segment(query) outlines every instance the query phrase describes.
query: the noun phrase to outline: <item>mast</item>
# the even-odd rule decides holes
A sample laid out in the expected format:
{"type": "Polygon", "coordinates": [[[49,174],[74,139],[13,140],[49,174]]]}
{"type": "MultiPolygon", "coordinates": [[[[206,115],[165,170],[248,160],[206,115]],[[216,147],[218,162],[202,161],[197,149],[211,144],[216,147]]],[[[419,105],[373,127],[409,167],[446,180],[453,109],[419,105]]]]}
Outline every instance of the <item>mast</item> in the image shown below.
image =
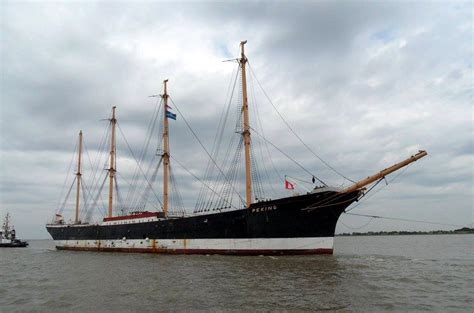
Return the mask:
{"type": "Polygon", "coordinates": [[[78,164],[76,176],[77,184],[76,198],[75,219],[75,224],[79,224],[79,215],[80,197],[80,193],[81,173],[81,167],[82,147],[82,142],[83,138],[82,129],[79,133],[79,141],[78,160],[78,164]]]}
{"type": "Polygon", "coordinates": [[[109,175],[109,192],[108,213],[108,217],[112,217],[113,213],[113,185],[116,168],[115,170],[116,145],[115,130],[116,122],[115,113],[116,107],[115,105],[112,109],[112,117],[110,121],[111,123],[111,137],[110,152],[109,175]]]}
{"type": "Polygon", "coordinates": [[[9,234],[9,213],[7,213],[5,217],[4,224],[5,237],[8,238],[9,234]]]}
{"type": "Polygon", "coordinates": [[[168,79],[163,81],[164,87],[164,92],[162,96],[164,102],[163,119],[164,117],[163,123],[164,127],[163,136],[163,153],[162,155],[164,168],[163,179],[163,211],[165,218],[168,214],[168,190],[169,168],[169,127],[167,115],[168,106],[168,102],[167,85],[168,79]]]}
{"type": "Polygon", "coordinates": [[[410,157],[405,160],[385,169],[374,175],[368,177],[341,191],[343,193],[348,193],[360,189],[377,180],[382,178],[391,173],[397,171],[397,170],[410,164],[411,163],[416,161],[427,155],[427,152],[421,149],[418,153],[410,157]]]}
{"type": "Polygon", "coordinates": [[[250,135],[250,129],[248,107],[247,89],[246,74],[246,67],[247,59],[244,52],[244,46],[247,42],[246,40],[240,42],[241,52],[241,56],[239,60],[239,63],[241,67],[242,83],[242,93],[243,97],[242,102],[243,124],[243,130],[242,135],[244,139],[245,157],[245,166],[246,188],[246,202],[248,208],[251,205],[252,201],[252,188],[251,165],[250,146],[251,142],[250,135]]]}

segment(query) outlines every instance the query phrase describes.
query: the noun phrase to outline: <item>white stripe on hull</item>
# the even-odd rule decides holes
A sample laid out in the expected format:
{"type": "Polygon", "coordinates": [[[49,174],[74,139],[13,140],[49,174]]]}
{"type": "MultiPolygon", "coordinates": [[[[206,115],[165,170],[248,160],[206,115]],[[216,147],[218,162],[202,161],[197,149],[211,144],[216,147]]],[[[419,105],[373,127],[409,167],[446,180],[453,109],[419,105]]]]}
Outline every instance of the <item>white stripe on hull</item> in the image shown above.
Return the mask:
{"type": "Polygon", "coordinates": [[[202,250],[202,253],[226,253],[265,252],[265,251],[274,252],[280,251],[283,253],[292,251],[298,253],[312,250],[316,253],[332,253],[334,237],[306,237],[304,238],[259,238],[237,239],[139,239],[105,240],[56,240],[55,242],[58,249],[101,251],[153,252],[162,253],[198,253],[202,250]]]}

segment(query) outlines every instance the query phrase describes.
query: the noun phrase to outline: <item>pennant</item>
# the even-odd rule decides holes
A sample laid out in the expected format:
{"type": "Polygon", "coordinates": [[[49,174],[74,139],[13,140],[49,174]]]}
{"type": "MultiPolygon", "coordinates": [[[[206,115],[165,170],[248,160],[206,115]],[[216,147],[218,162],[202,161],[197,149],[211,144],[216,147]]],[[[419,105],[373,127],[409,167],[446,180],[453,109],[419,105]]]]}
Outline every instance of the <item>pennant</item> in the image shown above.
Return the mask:
{"type": "Polygon", "coordinates": [[[166,106],[167,109],[173,110],[171,106],[167,105],[166,106]]]}
{"type": "Polygon", "coordinates": [[[285,178],[285,189],[292,190],[294,189],[294,185],[287,180],[285,178]]]}
{"type": "Polygon", "coordinates": [[[169,111],[166,111],[166,117],[170,119],[176,120],[176,114],[173,113],[169,111]]]}

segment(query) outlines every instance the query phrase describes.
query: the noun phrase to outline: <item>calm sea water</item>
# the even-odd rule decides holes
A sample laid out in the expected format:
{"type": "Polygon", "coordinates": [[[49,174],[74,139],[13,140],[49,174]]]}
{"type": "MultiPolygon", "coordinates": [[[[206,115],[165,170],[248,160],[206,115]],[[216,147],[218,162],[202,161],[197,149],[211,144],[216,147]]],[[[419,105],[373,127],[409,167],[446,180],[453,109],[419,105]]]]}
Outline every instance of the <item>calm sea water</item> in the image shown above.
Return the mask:
{"type": "Polygon", "coordinates": [[[59,312],[82,311],[96,312],[193,311],[323,311],[348,312],[404,312],[409,311],[474,312],[474,235],[442,235],[420,236],[338,237],[335,241],[335,254],[331,256],[246,257],[220,256],[183,256],[82,252],[55,251],[53,241],[31,241],[28,249],[0,249],[0,312],[59,312]]]}

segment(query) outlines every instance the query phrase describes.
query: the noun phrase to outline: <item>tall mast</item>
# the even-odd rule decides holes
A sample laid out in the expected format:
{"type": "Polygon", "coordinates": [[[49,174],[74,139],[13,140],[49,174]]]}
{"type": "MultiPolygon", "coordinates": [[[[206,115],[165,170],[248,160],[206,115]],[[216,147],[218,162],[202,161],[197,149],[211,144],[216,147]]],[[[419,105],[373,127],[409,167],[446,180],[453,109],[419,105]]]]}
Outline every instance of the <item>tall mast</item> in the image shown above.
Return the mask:
{"type": "Polygon", "coordinates": [[[110,121],[111,123],[111,137],[110,152],[109,175],[110,182],[109,183],[109,192],[108,213],[108,217],[112,217],[113,213],[113,185],[116,168],[115,170],[116,147],[116,143],[115,132],[116,121],[115,114],[116,107],[115,105],[112,109],[112,117],[110,121]]]}
{"type": "Polygon", "coordinates": [[[5,235],[8,235],[9,233],[9,213],[7,213],[5,217],[4,223],[4,227],[5,235]]]}
{"type": "Polygon", "coordinates": [[[75,219],[75,224],[79,224],[79,215],[80,197],[80,193],[81,173],[81,167],[82,147],[82,142],[83,138],[82,129],[79,133],[79,141],[78,160],[78,164],[76,176],[77,184],[76,198],[75,219]]]}
{"type": "Polygon", "coordinates": [[[164,127],[163,136],[163,156],[162,154],[164,168],[163,179],[163,212],[166,217],[168,214],[168,196],[169,162],[169,127],[167,115],[168,103],[167,85],[168,79],[163,81],[164,87],[164,92],[162,96],[164,103],[163,118],[164,118],[163,122],[164,127]]]}
{"type": "Polygon", "coordinates": [[[246,76],[246,67],[247,59],[244,52],[244,45],[248,42],[243,40],[240,44],[241,50],[241,56],[239,60],[239,63],[241,67],[242,87],[242,93],[243,97],[242,102],[243,124],[243,133],[245,153],[245,165],[246,187],[246,202],[248,208],[252,202],[252,186],[251,167],[250,146],[251,142],[250,135],[250,129],[248,107],[247,89],[246,76]]]}

